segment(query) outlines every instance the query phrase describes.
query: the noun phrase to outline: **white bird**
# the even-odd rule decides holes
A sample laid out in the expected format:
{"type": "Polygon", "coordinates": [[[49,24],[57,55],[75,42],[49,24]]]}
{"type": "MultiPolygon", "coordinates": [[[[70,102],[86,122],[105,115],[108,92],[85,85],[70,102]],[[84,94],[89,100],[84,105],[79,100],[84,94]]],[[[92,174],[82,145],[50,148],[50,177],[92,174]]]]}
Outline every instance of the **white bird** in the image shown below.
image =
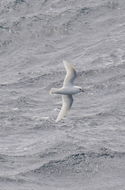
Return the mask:
{"type": "Polygon", "coordinates": [[[85,91],[81,88],[83,87],[75,86],[74,87],[73,83],[77,75],[76,76],[76,72],[73,66],[74,65],[72,65],[66,61],[63,61],[64,65],[65,68],[67,73],[66,72],[66,76],[63,83],[63,87],[58,89],[57,88],[53,88],[50,90],[50,94],[61,94],[62,96],[62,107],[60,111],[56,120],[56,122],[60,121],[64,117],[66,116],[68,111],[69,111],[71,107],[73,102],[73,98],[72,95],[75,94],[80,93],[78,92],[83,92],[85,91]]]}

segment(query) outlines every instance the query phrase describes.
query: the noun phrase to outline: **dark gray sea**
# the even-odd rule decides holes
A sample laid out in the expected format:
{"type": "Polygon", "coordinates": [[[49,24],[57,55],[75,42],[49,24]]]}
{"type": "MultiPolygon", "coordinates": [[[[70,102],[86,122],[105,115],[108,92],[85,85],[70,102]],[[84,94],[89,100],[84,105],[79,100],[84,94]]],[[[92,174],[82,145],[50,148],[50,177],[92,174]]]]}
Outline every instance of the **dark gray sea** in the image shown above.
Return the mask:
{"type": "Polygon", "coordinates": [[[125,4],[124,0],[0,0],[0,190],[125,190],[125,4]],[[50,96],[49,91],[52,87],[61,87],[65,76],[65,70],[62,61],[67,60],[75,66],[78,74],[75,84],[83,87],[85,92],[74,96],[74,103],[70,112],[65,119],[57,123],[54,122],[61,108],[61,96],[50,96]]]}

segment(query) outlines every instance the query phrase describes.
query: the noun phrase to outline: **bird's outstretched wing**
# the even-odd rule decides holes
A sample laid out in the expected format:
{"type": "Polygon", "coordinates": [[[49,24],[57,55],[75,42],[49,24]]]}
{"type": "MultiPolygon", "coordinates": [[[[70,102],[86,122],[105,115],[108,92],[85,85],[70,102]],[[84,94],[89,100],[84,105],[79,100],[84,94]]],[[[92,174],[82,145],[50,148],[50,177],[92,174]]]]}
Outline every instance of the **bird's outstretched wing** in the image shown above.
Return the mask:
{"type": "Polygon", "coordinates": [[[72,85],[74,80],[75,80],[76,76],[76,72],[74,68],[71,64],[66,61],[63,61],[64,65],[65,68],[67,73],[66,72],[66,76],[63,83],[63,86],[68,86],[72,85]]]}
{"type": "Polygon", "coordinates": [[[65,117],[67,113],[70,109],[72,105],[73,101],[72,95],[62,95],[62,106],[60,111],[56,120],[56,122],[60,121],[63,117],[65,117]]]}

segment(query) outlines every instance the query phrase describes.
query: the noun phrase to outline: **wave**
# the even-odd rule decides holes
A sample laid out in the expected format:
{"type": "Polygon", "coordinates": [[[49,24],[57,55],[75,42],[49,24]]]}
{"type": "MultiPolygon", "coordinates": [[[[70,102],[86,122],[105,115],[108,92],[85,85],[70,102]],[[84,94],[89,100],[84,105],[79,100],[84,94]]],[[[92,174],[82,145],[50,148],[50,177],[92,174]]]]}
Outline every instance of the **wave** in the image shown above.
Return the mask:
{"type": "Polygon", "coordinates": [[[24,183],[26,181],[23,179],[18,179],[14,177],[10,177],[4,176],[2,177],[0,177],[0,182],[4,182],[5,183],[9,182],[14,183],[15,181],[15,183],[19,182],[20,183],[24,183]]]}
{"type": "Polygon", "coordinates": [[[77,173],[77,172],[79,168],[79,172],[94,172],[98,164],[99,166],[101,162],[105,162],[108,159],[124,159],[125,157],[125,152],[122,152],[112,151],[105,148],[103,148],[99,151],[101,152],[84,152],[73,154],[71,154],[71,155],[58,160],[51,160],[48,162],[37,168],[22,174],[21,175],[25,176],[35,174],[47,175],[56,174],[66,174],[66,172],[70,172],[77,173]]]}
{"type": "MultiPolygon", "coordinates": [[[[87,19],[89,15],[89,17],[93,17],[93,15],[96,11],[99,12],[106,8],[111,6],[103,4],[96,6],[92,7],[92,5],[90,6],[83,6],[83,5],[75,7],[75,9],[72,7],[67,2],[67,5],[63,11],[59,9],[57,12],[56,9],[57,4],[61,4],[61,1],[60,1],[54,5],[53,3],[49,3],[49,12],[47,6],[45,2],[38,3],[37,1],[36,6],[36,12],[32,11],[34,10],[34,4],[32,0],[29,4],[29,2],[25,0],[15,0],[9,2],[5,5],[3,7],[1,11],[1,15],[7,14],[9,16],[11,10],[13,14],[17,14],[16,18],[12,18],[11,20],[12,21],[3,19],[0,24],[0,28],[5,31],[6,29],[7,35],[7,40],[3,39],[0,44],[2,49],[5,45],[6,48],[9,44],[14,43],[15,39],[20,40],[17,38],[21,38],[25,36],[25,40],[27,41],[35,39],[44,39],[41,37],[45,36],[50,37],[54,36],[55,38],[60,35],[67,35],[74,32],[78,32],[83,30],[84,28],[84,32],[92,29],[90,27],[87,19]],[[27,9],[28,11],[26,12],[23,11],[27,9]]],[[[64,1],[62,5],[63,7],[64,5],[64,1]]],[[[2,35],[6,35],[4,34],[2,33],[2,35]]]]}

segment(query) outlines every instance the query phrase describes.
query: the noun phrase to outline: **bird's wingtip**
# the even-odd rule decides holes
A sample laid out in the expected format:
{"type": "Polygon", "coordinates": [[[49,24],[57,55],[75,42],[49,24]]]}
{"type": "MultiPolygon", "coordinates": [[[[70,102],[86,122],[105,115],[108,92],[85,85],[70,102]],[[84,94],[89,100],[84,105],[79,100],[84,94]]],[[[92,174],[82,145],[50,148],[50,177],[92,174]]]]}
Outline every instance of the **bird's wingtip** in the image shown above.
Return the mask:
{"type": "Polygon", "coordinates": [[[58,118],[54,121],[57,123],[60,121],[58,118]]]}
{"type": "Polygon", "coordinates": [[[66,65],[64,64],[68,65],[66,64],[71,65],[71,62],[70,64],[67,60],[63,60],[63,64],[66,65]]]}
{"type": "Polygon", "coordinates": [[[65,61],[67,60],[63,59],[63,63],[67,62],[65,61]]]}
{"type": "Polygon", "coordinates": [[[57,119],[54,121],[57,123],[63,119],[65,117],[61,117],[58,115],[57,119]]]}
{"type": "Polygon", "coordinates": [[[75,69],[74,65],[73,65],[67,61],[65,60],[63,60],[63,63],[65,67],[69,66],[67,67],[72,68],[75,70],[75,69]]]}
{"type": "Polygon", "coordinates": [[[63,63],[64,65],[68,63],[66,60],[63,60],[63,63]]]}

